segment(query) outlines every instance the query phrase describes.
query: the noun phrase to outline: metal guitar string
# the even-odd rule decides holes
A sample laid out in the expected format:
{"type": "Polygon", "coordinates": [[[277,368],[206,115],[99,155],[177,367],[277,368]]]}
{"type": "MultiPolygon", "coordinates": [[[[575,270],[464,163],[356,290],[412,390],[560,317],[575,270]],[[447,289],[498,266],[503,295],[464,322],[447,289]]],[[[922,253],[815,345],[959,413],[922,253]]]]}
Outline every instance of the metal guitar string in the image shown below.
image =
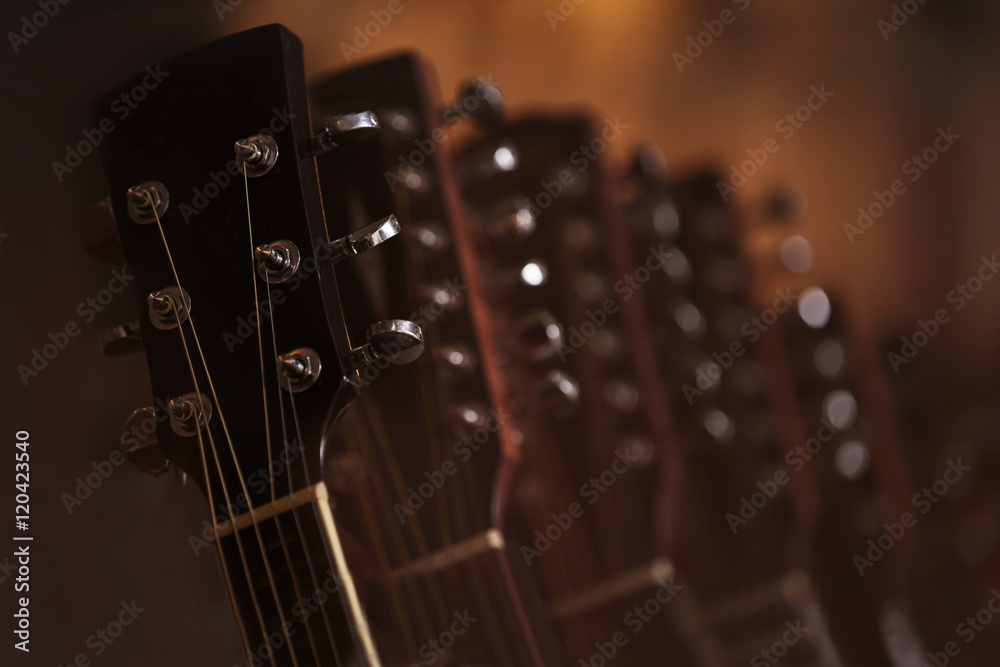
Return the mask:
{"type": "MultiPolygon", "coordinates": [[[[260,366],[261,387],[267,449],[269,486],[272,506],[277,501],[273,476],[273,462],[272,445],[264,355],[260,318],[258,316],[256,326],[260,366]]],[[[246,160],[244,158],[244,182],[246,198],[247,225],[251,254],[251,275],[254,297],[254,313],[260,305],[257,281],[256,260],[256,247],[254,243],[246,160]]],[[[274,521],[285,560],[288,564],[296,600],[303,599],[298,579],[281,525],[279,515],[275,514],[274,521]]],[[[308,639],[312,653],[317,665],[321,664],[311,626],[308,622],[304,622],[308,639]]],[[[285,629],[286,623],[279,600],[279,611],[286,636],[289,640],[289,649],[292,653],[294,662],[294,650],[290,641],[290,631],[285,629]]],[[[269,288],[267,292],[268,298],[269,314],[272,306],[269,288]]],[[[272,317],[272,344],[276,345],[274,338],[273,321],[272,317]]],[[[284,433],[284,416],[282,410],[282,428],[284,433]]],[[[299,536],[302,541],[302,533],[299,527],[299,536]]],[[[280,403],[281,397],[279,389],[278,399],[280,403]]],[[[275,349],[275,363],[277,360],[277,354],[275,349]]],[[[292,493],[291,485],[287,492],[292,493]]]]}
{"type": "MultiPolygon", "coordinates": [[[[221,405],[194,325],[193,318],[189,310],[187,319],[191,327],[191,331],[208,384],[219,415],[220,421],[248,507],[248,513],[253,524],[276,605],[285,628],[284,616],[263,540],[246,483],[242,473],[221,405]]],[[[200,415],[207,415],[186,340],[183,334],[183,323],[176,303],[170,301],[172,307],[177,315],[178,327],[184,346],[201,411],[200,415]]],[[[233,532],[247,576],[250,593],[261,625],[265,626],[260,606],[254,589],[244,548],[238,532],[234,524],[233,532]]],[[[179,294],[184,293],[156,206],[151,206],[175,281],[179,294]]],[[[232,505],[211,431],[206,420],[206,429],[209,435],[209,441],[226,502],[233,520],[232,505]]],[[[265,642],[273,664],[273,654],[269,643],[265,642]]],[[[294,667],[299,667],[294,652],[291,647],[294,667]]],[[[145,192],[147,198],[152,205],[152,194],[145,192]]],[[[285,629],[286,638],[290,643],[290,637],[285,629]]],[[[210,485],[210,480],[206,478],[206,486],[210,485]]],[[[267,633],[265,628],[263,635],[266,639],[267,633]]]]}

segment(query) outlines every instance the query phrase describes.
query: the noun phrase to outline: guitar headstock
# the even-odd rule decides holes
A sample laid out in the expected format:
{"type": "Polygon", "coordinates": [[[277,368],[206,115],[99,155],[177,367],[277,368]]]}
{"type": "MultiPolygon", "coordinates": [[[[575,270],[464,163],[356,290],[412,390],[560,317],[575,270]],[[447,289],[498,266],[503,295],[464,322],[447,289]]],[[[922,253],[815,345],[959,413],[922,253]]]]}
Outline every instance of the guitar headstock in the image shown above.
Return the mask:
{"type": "MultiPolygon", "coordinates": [[[[424,641],[447,628],[453,612],[467,611],[480,620],[447,651],[447,659],[466,664],[543,664],[525,614],[502,530],[509,491],[520,457],[493,342],[488,336],[490,315],[482,306],[483,285],[476,271],[467,227],[453,181],[449,134],[462,116],[442,111],[432,93],[429,70],[416,56],[404,54],[343,71],[318,82],[312,90],[313,114],[319,124],[334,129],[356,108],[370,109],[380,129],[355,142],[345,137],[334,161],[317,158],[326,214],[360,222],[385,214],[390,201],[400,222],[402,240],[369,261],[344,266],[338,277],[357,287],[343,305],[350,316],[381,318],[385,312],[407,312],[422,327],[427,352],[414,364],[377,374],[379,378],[344,421],[328,470],[344,524],[362,539],[366,551],[374,555],[367,578],[371,604],[379,609],[375,632],[385,654],[402,663],[417,662],[424,641]]],[[[483,80],[460,91],[465,97],[450,108],[478,108],[481,120],[488,120],[498,109],[497,89],[483,80]]]]}
{"type": "MultiPolygon", "coordinates": [[[[493,335],[505,349],[501,361],[509,389],[521,405],[516,421],[523,438],[524,473],[515,493],[521,554],[547,593],[547,613],[557,622],[572,659],[589,660],[594,652],[593,637],[611,637],[629,611],[656,595],[671,595],[673,514],[677,484],[669,415],[662,409],[664,392],[655,369],[655,350],[637,294],[645,282],[670,259],[646,250],[635,265],[622,233],[622,220],[613,180],[600,153],[617,137],[615,120],[598,125],[584,115],[526,117],[509,123],[462,150],[459,160],[463,189],[484,280],[494,287],[486,297],[494,322],[493,335]]],[[[617,650],[615,659],[638,665],[664,654],[683,655],[670,611],[659,614],[650,629],[617,650]]]]}
{"type": "Polygon", "coordinates": [[[399,234],[388,196],[379,208],[387,212],[358,230],[340,216],[324,217],[314,156],[325,137],[312,137],[300,40],[280,25],[269,25],[226,37],[153,67],[107,95],[97,105],[98,114],[119,107],[122,94],[143,86],[149,97],[125,113],[100,146],[123,254],[135,277],[141,332],[156,404],[130,417],[124,441],[129,458],[150,472],[161,472],[170,461],[199,483],[207,496],[213,519],[211,541],[223,571],[246,653],[256,653],[259,647],[281,661],[308,653],[319,663],[336,655],[362,655],[377,665],[326,498],[322,463],[332,429],[363,387],[365,373],[376,365],[411,362],[422,351],[422,333],[415,323],[396,319],[359,323],[344,317],[334,266],[399,234]],[[314,559],[329,556],[348,603],[323,610],[330,641],[317,648],[312,625],[303,633],[294,608],[303,591],[323,583],[299,581],[300,571],[315,574],[314,559]],[[288,640],[276,648],[267,641],[274,632],[288,640]]]}

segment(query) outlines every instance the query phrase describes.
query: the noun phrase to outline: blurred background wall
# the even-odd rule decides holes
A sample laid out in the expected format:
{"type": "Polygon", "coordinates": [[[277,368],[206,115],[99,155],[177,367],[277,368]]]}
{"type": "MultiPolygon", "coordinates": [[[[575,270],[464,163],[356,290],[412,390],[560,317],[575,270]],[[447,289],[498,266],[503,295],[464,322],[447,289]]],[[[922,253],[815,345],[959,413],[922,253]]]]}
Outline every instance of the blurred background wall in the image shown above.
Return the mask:
{"type": "MultiPolygon", "coordinates": [[[[0,413],[4,442],[21,427],[32,431],[35,462],[37,622],[32,664],[69,664],[86,646],[88,636],[113,618],[120,602],[135,599],[149,611],[99,661],[108,665],[232,664],[235,648],[210,557],[193,558],[185,537],[201,523],[200,501],[167,476],[154,480],[126,467],[114,474],[70,515],[61,498],[116,447],[122,420],[151,399],[142,358],[102,359],[96,343],[100,329],[130,318],[128,299],[117,300],[40,376],[25,387],[14,368],[74,316],[75,305],[108,284],[110,270],[87,257],[79,246],[78,217],[102,193],[98,161],[93,157],[59,183],[50,167],[81,134],[85,104],[126,76],[211,38],[269,22],[283,22],[303,39],[310,77],[347,65],[343,43],[358,49],[357,61],[402,49],[418,49],[433,63],[446,97],[469,75],[489,74],[501,84],[511,111],[581,105],[627,124],[625,140],[612,145],[612,159],[624,164],[632,147],[648,141],[663,147],[674,171],[710,162],[727,174],[775,136],[781,146],[735,195],[753,223],[761,225],[770,192],[788,183],[800,194],[801,213],[781,229],[761,227],[761,261],[769,262],[775,240],[792,231],[811,238],[817,255],[811,279],[839,287],[869,315],[880,342],[890,349],[946,303],[946,294],[1000,249],[1000,189],[996,185],[1000,102],[998,5],[988,0],[928,0],[895,31],[884,27],[894,11],[892,2],[797,3],[786,0],[679,2],[588,0],[496,1],[402,0],[403,10],[361,48],[356,33],[387,5],[380,0],[208,0],[163,2],[74,1],[17,51],[2,45],[4,165],[0,268],[7,309],[0,326],[4,356],[0,413]],[[908,190],[852,244],[843,227],[901,177],[908,190]],[[961,136],[915,183],[905,179],[903,164],[932,144],[941,127],[961,136]],[[805,103],[815,85],[833,93],[788,139],[777,132],[776,123],[805,103]],[[726,9],[736,18],[699,53],[688,44],[726,9]],[[679,67],[676,52],[692,58],[679,67]]],[[[984,586],[997,575],[996,411],[1000,281],[989,284],[908,364],[889,378],[913,480],[933,479],[933,470],[956,447],[979,456],[984,473],[947,518],[925,529],[953,553],[931,558],[942,570],[942,585],[965,576],[984,586]]],[[[0,11],[0,28],[18,31],[24,16],[38,11],[35,0],[9,0],[0,11]]],[[[0,574],[4,618],[12,597],[10,578],[0,574]]],[[[775,273],[774,288],[803,281],[775,273]]]]}

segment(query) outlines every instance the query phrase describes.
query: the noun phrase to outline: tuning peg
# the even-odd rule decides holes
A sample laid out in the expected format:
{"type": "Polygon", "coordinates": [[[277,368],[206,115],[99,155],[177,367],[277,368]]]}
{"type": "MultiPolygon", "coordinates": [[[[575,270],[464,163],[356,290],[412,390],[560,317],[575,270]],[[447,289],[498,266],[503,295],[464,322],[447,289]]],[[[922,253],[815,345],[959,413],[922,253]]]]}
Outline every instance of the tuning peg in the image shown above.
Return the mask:
{"type": "Polygon", "coordinates": [[[461,83],[458,90],[458,99],[452,104],[442,111],[442,123],[447,125],[459,118],[470,117],[481,127],[486,129],[498,126],[503,122],[505,107],[503,95],[495,83],[485,77],[479,78],[461,83]]]}
{"type": "Polygon", "coordinates": [[[512,241],[521,239],[533,233],[537,226],[537,218],[527,198],[517,198],[500,204],[490,212],[482,226],[483,231],[492,241],[512,241]]]}
{"type": "Polygon", "coordinates": [[[628,176],[642,182],[662,182],[666,177],[668,170],[668,164],[664,153],[656,146],[648,144],[637,149],[633,155],[628,171],[628,176]]]}
{"type": "Polygon", "coordinates": [[[393,214],[347,236],[337,239],[330,244],[331,255],[330,260],[336,262],[348,257],[360,254],[375,247],[399,234],[401,230],[399,223],[393,214]]]}
{"type": "Polygon", "coordinates": [[[560,369],[552,369],[536,382],[533,393],[535,397],[532,407],[537,410],[545,410],[560,411],[577,404],[580,396],[580,387],[578,382],[570,375],[560,369]]]}
{"type": "Polygon", "coordinates": [[[328,117],[319,133],[312,138],[312,144],[314,155],[321,155],[349,142],[361,140],[369,136],[381,128],[376,114],[372,111],[361,111],[363,112],[345,114],[328,117]]]}
{"type": "Polygon", "coordinates": [[[146,407],[134,411],[125,423],[121,440],[124,454],[127,460],[140,470],[154,475],[158,475],[164,472],[170,467],[170,463],[160,448],[156,432],[156,413],[153,407],[146,407]]]}
{"type": "Polygon", "coordinates": [[[777,258],[783,268],[794,273],[806,273],[812,268],[814,253],[812,245],[808,239],[801,235],[790,235],[781,243],[777,258]]]}
{"type": "Polygon", "coordinates": [[[407,364],[416,360],[424,351],[424,340],[421,327],[410,320],[384,320],[369,326],[366,333],[368,343],[352,351],[355,367],[362,368],[383,360],[395,365],[407,364]]]}
{"type": "Polygon", "coordinates": [[[143,350],[143,341],[138,321],[117,325],[101,333],[99,339],[103,354],[109,357],[116,357],[143,350]]]}
{"type": "Polygon", "coordinates": [[[110,197],[106,197],[91,206],[83,216],[80,229],[82,241],[85,249],[93,258],[103,263],[113,266],[120,266],[124,264],[125,260],[111,203],[110,197]]]}
{"type": "Polygon", "coordinates": [[[563,328],[550,312],[543,309],[539,309],[524,316],[515,323],[514,330],[518,349],[523,357],[531,362],[540,362],[555,356],[563,344],[563,328]]]}

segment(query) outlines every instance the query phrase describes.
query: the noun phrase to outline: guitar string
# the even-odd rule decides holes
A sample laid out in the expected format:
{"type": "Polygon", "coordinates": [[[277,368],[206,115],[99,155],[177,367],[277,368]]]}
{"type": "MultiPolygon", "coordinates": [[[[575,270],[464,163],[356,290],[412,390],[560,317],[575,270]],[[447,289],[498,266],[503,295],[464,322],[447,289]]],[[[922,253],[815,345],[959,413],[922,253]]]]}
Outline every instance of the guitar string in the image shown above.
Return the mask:
{"type": "MultiPolygon", "coordinates": [[[[261,387],[265,429],[271,504],[273,505],[277,502],[275,483],[273,476],[273,459],[268,397],[263,346],[263,337],[259,315],[256,319],[256,328],[260,365],[261,387]]],[[[244,180],[246,199],[247,225],[251,254],[251,279],[253,284],[254,302],[254,311],[257,312],[260,306],[257,269],[256,246],[254,242],[246,159],[244,157],[244,180]]],[[[296,600],[302,600],[302,594],[298,579],[281,524],[279,515],[275,513],[273,520],[285,559],[288,564],[296,600]]],[[[318,666],[321,663],[311,625],[307,622],[304,623],[310,648],[318,666]]],[[[270,283],[267,283],[268,309],[273,324],[273,306],[271,302],[270,283]]],[[[273,338],[274,331],[272,327],[272,343],[276,344],[273,338]]],[[[281,400],[280,387],[277,399],[281,400]]],[[[277,362],[276,348],[274,361],[277,362]]],[[[291,633],[288,629],[289,640],[291,633]]],[[[300,540],[303,539],[300,531],[300,540]]],[[[291,487],[287,490],[291,493],[291,487]]],[[[284,432],[284,421],[282,425],[284,432]]],[[[282,421],[284,416],[282,411],[282,421]]]]}
{"type": "MultiPolygon", "coordinates": [[[[284,633],[289,644],[293,667],[298,667],[297,657],[291,644],[283,611],[271,569],[266,549],[249,492],[239,464],[235,449],[207,363],[191,314],[187,318],[212,397],[218,409],[219,418],[242,490],[247,502],[248,513],[254,528],[270,585],[284,633]]],[[[157,225],[181,300],[184,293],[162,224],[152,198],[152,194],[146,191],[147,201],[153,212],[157,225]]],[[[220,479],[221,485],[232,521],[236,519],[212,434],[209,429],[209,441],[220,479]]],[[[249,578],[250,574],[241,540],[237,537],[237,543],[249,578]]],[[[262,616],[260,607],[257,603],[252,581],[250,586],[257,613],[262,616]]],[[[202,414],[206,414],[200,391],[196,388],[197,397],[202,410],[202,414]]],[[[174,303],[179,330],[183,323],[174,303]]],[[[240,534],[233,524],[234,536],[240,534]]],[[[187,343],[184,339],[185,352],[190,356],[187,350],[187,343]]],[[[267,634],[266,630],[264,634],[266,642],[267,634]]],[[[192,377],[197,386],[196,378],[192,377]]]]}
{"type": "MultiPolygon", "coordinates": [[[[298,507],[292,506],[291,513],[299,535],[309,574],[314,587],[314,595],[320,591],[321,585],[305,536],[305,532],[298,507]]],[[[325,604],[320,604],[320,611],[334,658],[338,667],[343,664],[336,642],[328,612],[325,604]]],[[[289,441],[289,435],[283,393],[278,389],[278,400],[282,436],[286,452],[289,441]]],[[[270,289],[267,291],[270,319],[272,354],[276,361],[278,357],[275,317],[270,289]]],[[[294,487],[293,467],[290,460],[286,466],[288,493],[291,494],[294,487]]],[[[317,666],[323,662],[318,658],[317,648],[313,640],[309,617],[304,616],[302,621],[310,634],[310,641],[317,659],[317,666]]],[[[303,468],[307,489],[312,487],[307,462],[303,460],[303,468]]],[[[305,446],[299,429],[295,440],[300,450],[305,446]]],[[[301,604],[304,599],[296,583],[296,593],[301,604]]],[[[272,499],[274,491],[274,483],[272,479],[272,499]]],[[[276,518],[276,522],[280,528],[280,524],[276,518]]],[[[258,321],[258,336],[260,335],[258,321]]]]}
{"type": "MultiPolygon", "coordinates": [[[[353,640],[359,654],[369,654],[368,648],[374,653],[374,647],[368,647],[362,637],[359,637],[355,624],[349,621],[348,625],[353,640]]],[[[288,392],[294,423],[299,441],[302,442],[302,432],[297,409],[293,392],[288,392]]],[[[340,585],[337,592],[342,606],[346,611],[348,617],[350,617],[351,602],[347,598],[348,593],[346,589],[346,585],[340,585]]],[[[328,550],[327,557],[333,571],[338,571],[337,563],[331,561],[332,555],[328,550]]],[[[345,572],[343,576],[347,577],[351,576],[349,572],[345,572]]],[[[319,502],[330,502],[322,500],[319,502]]],[[[308,481],[308,472],[306,472],[307,478],[308,481]]]]}
{"type": "MultiPolygon", "coordinates": [[[[389,572],[392,568],[385,544],[380,538],[379,518],[376,514],[368,494],[362,491],[358,495],[360,511],[363,516],[362,524],[373,552],[380,572],[389,572]]],[[[391,604],[399,621],[399,629],[403,636],[402,643],[405,644],[411,655],[416,655],[417,647],[408,616],[403,610],[405,605],[401,597],[400,584],[395,581],[385,581],[391,604]]],[[[361,425],[355,423],[360,420],[348,415],[344,430],[349,431],[343,435],[349,443],[350,448],[363,462],[364,469],[370,471],[369,480],[375,469],[368,461],[363,451],[363,436],[360,431],[361,425]]],[[[366,394],[357,399],[358,404],[366,400],[366,394]]],[[[355,410],[361,410],[360,406],[356,405],[355,410]]]]}
{"type": "MultiPolygon", "coordinates": [[[[362,439],[369,469],[377,471],[372,477],[375,491],[383,507],[392,507],[391,497],[381,469],[374,461],[377,455],[375,448],[379,450],[397,489],[398,497],[404,497],[406,493],[403,479],[378,413],[378,408],[366,399],[361,406],[364,412],[363,422],[367,429],[368,437],[362,439]]],[[[426,637],[434,635],[432,621],[426,614],[421,599],[420,586],[415,574],[403,573],[403,578],[410,595],[417,604],[419,610],[418,619],[426,637]]],[[[415,562],[403,533],[395,521],[388,521],[390,538],[394,542],[401,561],[399,566],[404,566],[415,562]]],[[[415,515],[409,519],[413,522],[412,534],[420,558],[429,555],[430,551],[419,521],[415,515]]],[[[437,590],[431,585],[433,608],[442,624],[446,616],[443,602],[437,590]]],[[[435,579],[437,575],[427,575],[435,579]]]]}
{"type": "MultiPolygon", "coordinates": [[[[235,600],[235,593],[218,530],[219,525],[215,511],[213,494],[211,489],[212,483],[209,475],[201,430],[196,422],[196,432],[198,439],[213,527],[213,542],[217,549],[227,585],[233,602],[238,626],[244,627],[235,600]]],[[[238,531],[234,530],[233,534],[237,545],[254,608],[271,664],[276,666],[270,644],[266,639],[268,634],[265,621],[254,589],[249,567],[238,531]]],[[[166,297],[178,321],[178,330],[184,350],[187,363],[198,400],[200,412],[195,412],[196,421],[206,414],[204,403],[186,339],[180,323],[179,309],[173,297],[169,293],[166,297]]],[[[228,509],[232,507],[222,478],[221,467],[217,467],[228,509]]],[[[206,419],[206,427],[213,452],[215,448],[211,431],[206,419]]],[[[247,638],[247,647],[249,654],[254,654],[247,638]]]]}

